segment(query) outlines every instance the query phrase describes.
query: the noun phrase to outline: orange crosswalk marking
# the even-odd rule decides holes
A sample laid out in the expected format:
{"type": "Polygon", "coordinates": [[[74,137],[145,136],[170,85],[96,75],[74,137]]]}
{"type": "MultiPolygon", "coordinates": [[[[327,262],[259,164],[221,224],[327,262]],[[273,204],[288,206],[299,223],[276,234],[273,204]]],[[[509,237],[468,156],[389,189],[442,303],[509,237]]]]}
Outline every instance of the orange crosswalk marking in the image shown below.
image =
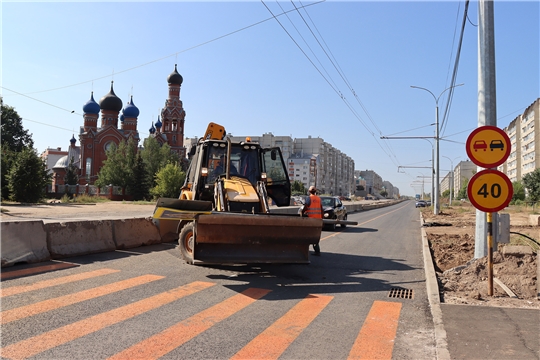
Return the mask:
{"type": "Polygon", "coordinates": [[[270,292],[271,290],[251,288],[230,298],[175,325],[113,356],[108,360],[133,359],[156,359],[168,353],[208,329],[212,326],[241,310],[270,292]]]}
{"type": "Polygon", "coordinates": [[[54,286],[87,279],[119,272],[121,270],[107,269],[102,269],[93,271],[67,276],[54,279],[41,281],[34,284],[28,285],[17,286],[1,289],[0,293],[0,297],[10,296],[22,293],[41,289],[54,286]]]}
{"type": "Polygon", "coordinates": [[[402,303],[392,302],[375,301],[372,306],[355,342],[349,354],[348,359],[391,359],[395,337],[397,330],[399,317],[402,303]]]}
{"type": "Polygon", "coordinates": [[[214,283],[197,281],[180,287],[136,302],[62,327],[22,341],[6,346],[2,350],[2,357],[6,358],[15,359],[27,358],[94,332],[154,309],[215,285],[214,283]]]}
{"type": "Polygon", "coordinates": [[[71,294],[25,306],[20,307],[13,309],[0,312],[0,323],[4,324],[24,318],[56,309],[84,301],[116,292],[164,278],[164,276],[148,275],[138,277],[98,287],[71,294]]]}
{"type": "Polygon", "coordinates": [[[297,304],[283,316],[249,343],[230,359],[277,359],[298,336],[314,319],[328,304],[333,298],[333,296],[319,295],[310,295],[297,304]]]}
{"type": "Polygon", "coordinates": [[[34,266],[26,269],[16,270],[11,271],[3,268],[0,274],[0,280],[6,280],[19,277],[38,274],[53,271],[71,268],[80,266],[81,265],[70,263],[56,263],[52,264],[38,266],[34,266]]]}

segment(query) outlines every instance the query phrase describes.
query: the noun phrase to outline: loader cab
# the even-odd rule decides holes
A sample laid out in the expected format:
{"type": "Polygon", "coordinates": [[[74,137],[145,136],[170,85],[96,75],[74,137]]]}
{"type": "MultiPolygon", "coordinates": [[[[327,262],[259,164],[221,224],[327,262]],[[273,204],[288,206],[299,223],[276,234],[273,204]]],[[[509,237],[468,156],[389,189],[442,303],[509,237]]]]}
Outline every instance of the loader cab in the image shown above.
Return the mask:
{"type": "Polygon", "coordinates": [[[276,148],[262,149],[258,143],[247,142],[231,143],[230,160],[227,156],[227,142],[220,140],[207,140],[199,143],[191,161],[186,179],[186,183],[192,184],[193,194],[195,200],[213,201],[216,180],[226,175],[227,164],[229,166],[230,176],[236,176],[248,179],[255,189],[258,181],[266,181],[266,187],[268,195],[279,206],[290,206],[290,182],[280,149],[276,148]],[[262,173],[266,174],[266,179],[263,179],[262,173]]]}
{"type": "Polygon", "coordinates": [[[266,184],[267,194],[270,196],[277,206],[290,206],[291,188],[289,178],[285,164],[283,160],[282,154],[279,148],[275,147],[276,148],[270,148],[262,149],[262,171],[267,175],[266,184]]]}

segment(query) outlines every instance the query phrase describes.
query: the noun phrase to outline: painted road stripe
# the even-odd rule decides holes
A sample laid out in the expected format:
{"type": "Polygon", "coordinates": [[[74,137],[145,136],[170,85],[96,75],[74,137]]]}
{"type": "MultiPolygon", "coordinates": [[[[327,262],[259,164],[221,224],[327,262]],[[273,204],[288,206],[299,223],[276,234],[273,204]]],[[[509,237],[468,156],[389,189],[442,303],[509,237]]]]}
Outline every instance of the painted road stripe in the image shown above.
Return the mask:
{"type": "Polygon", "coordinates": [[[277,359],[299,335],[315,318],[328,304],[333,298],[333,296],[319,295],[309,295],[297,304],[283,316],[254,339],[238,352],[230,359],[277,359]]]}
{"type": "Polygon", "coordinates": [[[13,271],[3,269],[0,276],[0,280],[6,280],[14,278],[43,273],[53,271],[70,268],[77,267],[81,265],[70,263],[54,263],[54,264],[35,266],[29,268],[18,270],[11,270],[13,271]]]}
{"type": "Polygon", "coordinates": [[[78,281],[119,272],[121,270],[107,269],[101,269],[93,271],[67,276],[54,279],[41,281],[34,284],[28,285],[17,286],[1,289],[0,297],[10,296],[22,293],[41,289],[45,288],[78,281]]]}
{"type": "Polygon", "coordinates": [[[107,327],[121,322],[154,309],[215,285],[215,283],[203,282],[197,281],[166,292],[136,302],[62,327],[22,341],[7,346],[2,349],[2,357],[12,359],[22,359],[30,357],[55,347],[69,342],[107,327]]]}
{"type": "MultiPolygon", "coordinates": [[[[391,214],[394,212],[401,210],[404,207],[409,205],[404,205],[406,206],[401,206],[401,207],[386,213],[380,215],[370,219],[364,222],[357,225],[351,225],[351,227],[358,227],[366,224],[370,222],[380,218],[391,214]]],[[[330,238],[334,237],[338,235],[343,231],[346,230],[342,228],[341,231],[336,232],[332,234],[320,239],[320,241],[326,240],[330,238]]]]}
{"type": "Polygon", "coordinates": [[[132,359],[157,359],[167,354],[211,327],[246,307],[270,292],[270,290],[264,289],[250,288],[241,293],[236,295],[173,326],[109,358],[109,360],[132,359]]]}
{"type": "Polygon", "coordinates": [[[348,359],[391,359],[396,334],[397,330],[399,317],[402,303],[392,302],[375,301],[372,306],[367,316],[356,340],[349,354],[348,359]]]}
{"type": "Polygon", "coordinates": [[[33,304],[16,308],[11,310],[0,312],[0,323],[4,324],[24,318],[60,308],[84,301],[127,289],[133,287],[141,285],[164,278],[164,276],[148,275],[138,277],[86,290],[76,293],[63,296],[56,298],[43,301],[33,304]]]}

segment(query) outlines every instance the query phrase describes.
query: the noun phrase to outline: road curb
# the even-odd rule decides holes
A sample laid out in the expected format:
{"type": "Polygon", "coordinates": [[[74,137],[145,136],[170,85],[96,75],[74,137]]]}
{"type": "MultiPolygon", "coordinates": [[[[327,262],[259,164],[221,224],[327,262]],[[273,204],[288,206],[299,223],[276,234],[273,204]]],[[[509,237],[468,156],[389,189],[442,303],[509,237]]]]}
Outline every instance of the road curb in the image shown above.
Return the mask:
{"type": "MultiPolygon", "coordinates": [[[[442,311],[440,305],[440,298],[438,285],[428,241],[426,233],[424,228],[421,228],[422,246],[424,262],[424,266],[426,279],[426,289],[434,325],[434,333],[435,337],[437,360],[450,360],[451,358],[449,353],[446,333],[443,322],[442,311]]],[[[420,223],[423,224],[423,219],[420,213],[420,223]]]]}

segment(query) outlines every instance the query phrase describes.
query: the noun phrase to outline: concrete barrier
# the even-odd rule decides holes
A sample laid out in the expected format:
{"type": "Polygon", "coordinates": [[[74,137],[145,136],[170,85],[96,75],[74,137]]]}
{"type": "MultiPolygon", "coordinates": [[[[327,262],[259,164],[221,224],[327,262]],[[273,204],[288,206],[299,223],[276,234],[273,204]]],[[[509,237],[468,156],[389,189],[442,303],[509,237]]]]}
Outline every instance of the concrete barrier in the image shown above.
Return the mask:
{"type": "Polygon", "coordinates": [[[125,249],[137,247],[144,245],[158,244],[162,242],[159,230],[152,221],[152,218],[135,218],[131,219],[112,220],[113,228],[113,237],[116,245],[116,249],[125,249]]]}
{"type": "Polygon", "coordinates": [[[108,220],[106,221],[78,221],[58,223],[49,223],[45,224],[47,236],[47,242],[51,257],[56,259],[71,256],[75,256],[116,250],[116,246],[113,239],[112,222],[108,220]]]}
{"type": "Polygon", "coordinates": [[[35,263],[50,260],[50,255],[47,246],[46,232],[42,221],[17,221],[13,222],[1,222],[1,267],[11,266],[17,263],[23,262],[30,263],[35,263]]]}
{"type": "Polygon", "coordinates": [[[539,226],[540,224],[540,215],[536,215],[533,214],[529,215],[529,225],[535,226],[539,226]]]}

